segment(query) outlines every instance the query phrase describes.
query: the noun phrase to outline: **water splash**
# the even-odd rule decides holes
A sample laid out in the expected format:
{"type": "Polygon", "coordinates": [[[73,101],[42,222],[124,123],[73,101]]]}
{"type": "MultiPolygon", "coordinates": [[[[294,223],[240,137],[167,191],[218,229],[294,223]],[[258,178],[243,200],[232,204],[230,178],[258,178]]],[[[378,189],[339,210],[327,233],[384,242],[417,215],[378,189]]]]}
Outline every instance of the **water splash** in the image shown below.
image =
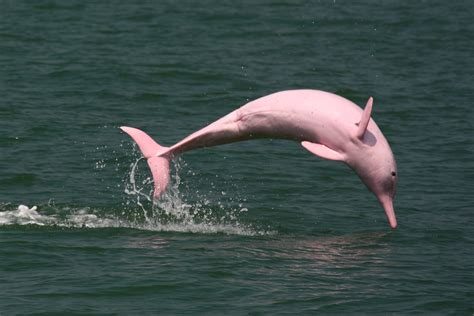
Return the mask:
{"type": "Polygon", "coordinates": [[[151,178],[146,176],[148,169],[141,174],[139,166],[143,159],[138,157],[130,166],[130,171],[124,181],[124,190],[127,198],[121,207],[117,207],[110,209],[96,209],[88,207],[79,207],[59,206],[51,204],[29,207],[22,205],[15,208],[8,204],[0,204],[0,226],[17,225],[33,225],[45,227],[78,228],[130,228],[151,231],[178,232],[213,234],[244,235],[249,236],[273,234],[276,232],[260,228],[252,224],[242,223],[242,219],[248,210],[240,203],[235,203],[227,193],[221,190],[203,193],[183,185],[181,174],[192,177],[197,181],[198,176],[187,167],[183,160],[179,159],[173,161],[173,172],[168,190],[164,194],[159,200],[152,201],[153,183],[151,178]]]}
{"type": "Polygon", "coordinates": [[[146,221],[150,220],[147,215],[147,211],[142,203],[142,198],[149,202],[153,203],[151,196],[152,196],[153,188],[148,194],[142,193],[146,186],[153,182],[151,178],[149,177],[142,181],[142,187],[137,187],[136,180],[136,175],[138,171],[138,163],[145,158],[141,157],[136,160],[135,162],[130,165],[131,169],[128,178],[130,180],[126,183],[124,191],[127,195],[136,197],[135,202],[142,210],[146,221]]]}
{"type": "Polygon", "coordinates": [[[235,234],[256,235],[267,234],[268,232],[256,229],[250,225],[241,223],[240,218],[249,210],[239,203],[237,208],[224,201],[227,192],[221,191],[217,194],[213,192],[201,193],[197,190],[190,193],[189,188],[183,186],[181,174],[193,177],[197,175],[193,171],[189,170],[186,164],[180,157],[172,161],[173,171],[168,188],[158,200],[151,199],[153,191],[153,180],[148,177],[141,181],[137,180],[141,176],[138,167],[142,158],[138,158],[131,166],[128,180],[125,185],[125,193],[131,198],[125,204],[130,205],[138,205],[143,213],[143,226],[153,230],[160,230],[164,228],[176,231],[199,232],[224,232],[235,234]],[[211,201],[210,196],[218,197],[218,201],[211,201]],[[191,202],[187,202],[185,198],[195,199],[191,202]]]}

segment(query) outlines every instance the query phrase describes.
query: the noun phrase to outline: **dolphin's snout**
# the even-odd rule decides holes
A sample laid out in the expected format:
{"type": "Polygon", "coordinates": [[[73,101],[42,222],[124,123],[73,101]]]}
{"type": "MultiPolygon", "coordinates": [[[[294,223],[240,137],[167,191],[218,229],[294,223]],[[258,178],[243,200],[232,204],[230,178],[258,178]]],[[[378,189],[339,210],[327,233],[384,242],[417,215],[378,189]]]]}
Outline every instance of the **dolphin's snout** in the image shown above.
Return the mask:
{"type": "Polygon", "coordinates": [[[381,203],[383,207],[385,212],[391,228],[394,229],[397,227],[397,222],[393,206],[393,201],[391,198],[381,199],[381,203]]]}

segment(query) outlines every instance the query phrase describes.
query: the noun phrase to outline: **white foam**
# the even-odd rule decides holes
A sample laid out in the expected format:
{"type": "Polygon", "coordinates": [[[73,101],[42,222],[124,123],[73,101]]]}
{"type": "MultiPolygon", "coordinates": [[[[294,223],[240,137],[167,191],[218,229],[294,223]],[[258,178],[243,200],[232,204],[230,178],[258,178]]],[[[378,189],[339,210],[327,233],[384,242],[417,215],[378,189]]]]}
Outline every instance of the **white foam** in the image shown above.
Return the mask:
{"type": "Polygon", "coordinates": [[[152,218],[144,222],[135,222],[121,219],[113,216],[103,217],[91,213],[93,210],[81,209],[75,210],[67,209],[59,210],[59,213],[71,212],[65,216],[57,214],[49,215],[40,213],[36,205],[31,208],[21,204],[17,209],[8,211],[0,211],[0,225],[31,225],[57,227],[72,228],[128,228],[151,231],[164,232],[175,232],[190,233],[213,234],[242,235],[248,236],[263,235],[271,233],[263,230],[258,230],[238,224],[200,223],[195,223],[191,221],[161,224],[159,218],[152,218]]]}
{"type": "Polygon", "coordinates": [[[116,220],[105,218],[100,218],[93,214],[84,213],[84,210],[79,210],[77,213],[69,214],[62,218],[58,215],[52,215],[42,214],[37,211],[37,206],[30,207],[20,204],[16,210],[6,211],[0,211],[0,225],[28,225],[49,226],[72,227],[70,228],[79,227],[107,227],[114,226],[116,220]]]}
{"type": "Polygon", "coordinates": [[[38,207],[34,206],[30,208],[24,205],[19,205],[16,210],[10,211],[0,212],[0,224],[4,225],[13,224],[25,225],[32,224],[40,225],[42,226],[47,224],[51,219],[46,216],[42,216],[36,211],[38,207]]]}

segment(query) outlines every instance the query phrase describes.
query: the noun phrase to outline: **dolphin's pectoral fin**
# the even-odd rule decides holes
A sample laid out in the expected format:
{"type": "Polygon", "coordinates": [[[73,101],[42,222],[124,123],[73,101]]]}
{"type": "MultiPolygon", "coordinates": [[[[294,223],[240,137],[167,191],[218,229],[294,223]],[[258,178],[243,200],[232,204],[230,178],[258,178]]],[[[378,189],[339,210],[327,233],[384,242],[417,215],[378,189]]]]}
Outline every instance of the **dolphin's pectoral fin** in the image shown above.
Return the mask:
{"type": "Polygon", "coordinates": [[[337,151],[333,150],[326,146],[321,144],[309,142],[310,141],[302,141],[301,144],[303,147],[315,155],[316,155],[322,158],[330,160],[343,161],[345,160],[343,156],[339,153],[337,151]]]}

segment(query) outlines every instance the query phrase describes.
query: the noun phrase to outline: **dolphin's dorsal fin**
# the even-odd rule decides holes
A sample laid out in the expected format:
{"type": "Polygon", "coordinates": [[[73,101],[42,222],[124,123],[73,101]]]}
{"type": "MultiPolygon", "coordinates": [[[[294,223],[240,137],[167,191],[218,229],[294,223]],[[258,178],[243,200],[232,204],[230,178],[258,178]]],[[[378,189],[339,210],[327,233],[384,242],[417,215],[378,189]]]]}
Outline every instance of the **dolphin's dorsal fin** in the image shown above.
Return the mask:
{"type": "Polygon", "coordinates": [[[301,144],[303,147],[315,155],[316,155],[322,158],[330,160],[343,161],[345,160],[343,156],[341,154],[334,150],[324,145],[307,141],[302,141],[301,144]]]}
{"type": "Polygon", "coordinates": [[[356,125],[358,125],[358,129],[356,135],[357,138],[362,139],[364,135],[370,120],[372,109],[373,102],[373,98],[371,96],[368,100],[362,115],[360,122],[356,125]]]}

